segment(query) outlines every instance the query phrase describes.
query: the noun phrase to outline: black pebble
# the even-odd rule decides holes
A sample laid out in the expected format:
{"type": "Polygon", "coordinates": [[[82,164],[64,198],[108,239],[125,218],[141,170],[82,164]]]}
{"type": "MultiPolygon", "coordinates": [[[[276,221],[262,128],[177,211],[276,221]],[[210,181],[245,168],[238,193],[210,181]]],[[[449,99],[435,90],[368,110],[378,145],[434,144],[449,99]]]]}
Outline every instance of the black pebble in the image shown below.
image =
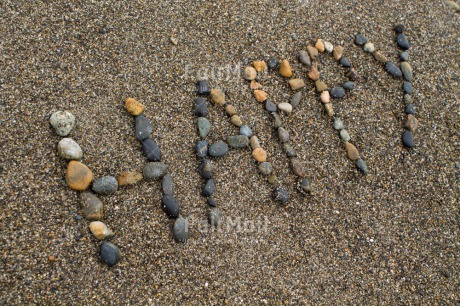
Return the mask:
{"type": "Polygon", "coordinates": [[[400,78],[401,76],[402,78],[402,73],[399,67],[398,67],[393,63],[391,62],[387,62],[385,68],[392,76],[400,78]]]}
{"type": "Polygon", "coordinates": [[[408,104],[406,107],[406,111],[405,109],[406,114],[410,114],[415,115],[415,105],[413,104],[408,104]]]}
{"type": "Polygon", "coordinates": [[[359,34],[355,36],[355,44],[359,45],[357,46],[362,46],[367,43],[367,40],[363,35],[359,34]]]}
{"type": "Polygon", "coordinates": [[[208,113],[207,104],[206,99],[202,97],[198,97],[195,101],[195,114],[199,117],[207,117],[208,113]]]}
{"type": "Polygon", "coordinates": [[[339,62],[341,66],[346,67],[350,67],[350,63],[349,61],[346,57],[342,57],[339,62]]]}
{"type": "Polygon", "coordinates": [[[405,131],[403,134],[402,139],[403,145],[409,148],[415,147],[414,146],[414,136],[412,132],[410,131],[405,131]]]}
{"type": "Polygon", "coordinates": [[[203,196],[208,197],[210,196],[214,193],[216,189],[215,184],[213,179],[209,179],[206,183],[202,193],[203,196]]]}
{"type": "Polygon", "coordinates": [[[409,49],[410,45],[407,36],[403,33],[402,33],[398,35],[396,40],[398,45],[401,49],[405,50],[409,49]]]}
{"type": "Polygon", "coordinates": [[[346,90],[351,90],[355,88],[355,83],[351,81],[346,81],[348,82],[344,82],[342,85],[342,87],[346,90]]]}
{"type": "Polygon", "coordinates": [[[199,158],[203,158],[206,157],[207,153],[208,153],[208,149],[209,141],[207,140],[201,140],[197,141],[195,148],[198,156],[199,158]]]}
{"type": "Polygon", "coordinates": [[[275,200],[276,200],[282,203],[286,203],[289,199],[289,195],[288,190],[284,187],[282,186],[275,189],[275,200]]]}
{"type": "Polygon", "coordinates": [[[149,161],[161,161],[161,151],[159,147],[156,142],[152,139],[148,138],[143,141],[142,146],[143,152],[149,161]]]}
{"type": "Polygon", "coordinates": [[[405,81],[403,85],[404,92],[407,94],[412,94],[413,90],[413,87],[411,82],[405,81]]]}
{"type": "Polygon", "coordinates": [[[209,206],[211,207],[215,207],[216,205],[215,199],[213,197],[209,197],[207,201],[209,206]]]}
{"type": "Polygon", "coordinates": [[[209,89],[209,85],[208,81],[204,80],[203,80],[196,82],[197,94],[200,95],[209,95],[210,91],[209,89]]]}
{"type": "Polygon", "coordinates": [[[103,262],[109,266],[113,266],[118,262],[120,255],[120,250],[115,245],[107,241],[102,243],[100,250],[100,255],[103,262]]]}
{"type": "Polygon", "coordinates": [[[173,218],[177,218],[179,216],[180,210],[180,206],[177,200],[171,195],[164,195],[162,199],[162,203],[163,209],[168,216],[169,217],[173,218]]]}
{"type": "Polygon", "coordinates": [[[405,28],[403,24],[399,24],[395,26],[395,31],[398,33],[403,33],[405,30],[405,28]]]}
{"type": "Polygon", "coordinates": [[[148,118],[143,115],[140,115],[135,117],[135,133],[138,140],[142,141],[148,138],[152,132],[153,130],[153,126],[151,122],[148,118]]]}
{"type": "Polygon", "coordinates": [[[330,95],[334,98],[343,98],[345,95],[345,91],[343,87],[335,87],[330,91],[330,95]]]}
{"type": "Polygon", "coordinates": [[[267,111],[272,112],[276,112],[277,110],[277,106],[272,102],[270,101],[272,100],[267,99],[265,103],[265,107],[267,111]]]}
{"type": "Polygon", "coordinates": [[[271,69],[272,69],[276,68],[279,64],[280,63],[278,59],[274,57],[270,58],[267,62],[267,66],[271,69]]]}
{"type": "Polygon", "coordinates": [[[202,159],[199,168],[199,174],[205,179],[211,179],[213,170],[213,166],[210,160],[206,159],[202,159]]]}
{"type": "Polygon", "coordinates": [[[106,34],[107,32],[107,28],[105,27],[103,27],[99,30],[100,34],[106,34]]]}

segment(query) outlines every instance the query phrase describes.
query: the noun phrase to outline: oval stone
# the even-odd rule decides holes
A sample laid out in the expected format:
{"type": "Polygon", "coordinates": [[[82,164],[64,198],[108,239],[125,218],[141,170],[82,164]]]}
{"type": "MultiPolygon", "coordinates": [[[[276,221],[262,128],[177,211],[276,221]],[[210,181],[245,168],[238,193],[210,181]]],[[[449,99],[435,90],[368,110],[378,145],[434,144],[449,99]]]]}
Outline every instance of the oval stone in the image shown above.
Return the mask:
{"type": "Polygon", "coordinates": [[[263,162],[259,164],[259,170],[261,174],[266,175],[270,175],[272,173],[273,169],[273,167],[271,163],[267,162],[263,162]]]}
{"type": "Polygon", "coordinates": [[[207,117],[208,113],[207,104],[206,100],[203,97],[199,97],[195,99],[195,109],[194,111],[197,116],[202,117],[207,117]]]}
{"type": "Polygon", "coordinates": [[[179,217],[175,222],[173,229],[173,234],[176,241],[179,242],[185,243],[188,239],[190,236],[189,222],[185,219],[183,217],[179,217]]]}
{"type": "Polygon", "coordinates": [[[345,142],[348,142],[350,140],[350,136],[348,132],[346,131],[348,130],[343,129],[340,131],[340,135],[341,139],[345,142]]]}
{"type": "Polygon", "coordinates": [[[85,219],[93,221],[98,220],[102,220],[103,218],[103,204],[99,198],[93,194],[89,192],[83,192],[81,195],[81,200],[80,205],[82,210],[82,214],[85,219]]]}
{"type": "Polygon", "coordinates": [[[350,60],[349,62],[348,58],[344,57],[342,57],[339,62],[339,64],[343,67],[349,67],[351,66],[350,64],[350,60]]]}
{"type": "Polygon", "coordinates": [[[250,66],[246,66],[244,72],[244,78],[247,80],[252,80],[256,79],[257,75],[257,73],[256,69],[250,66]]]}
{"type": "Polygon", "coordinates": [[[208,197],[214,194],[214,193],[216,189],[215,184],[213,179],[208,179],[203,189],[202,194],[203,196],[208,197]]]}
{"type": "Polygon", "coordinates": [[[142,146],[143,152],[146,157],[147,157],[148,161],[160,161],[162,156],[161,151],[159,147],[155,141],[151,138],[148,138],[143,141],[142,146]]]}
{"type": "Polygon", "coordinates": [[[401,34],[398,34],[396,40],[399,47],[404,50],[408,50],[410,46],[407,36],[403,33],[399,33],[401,34]]]}
{"type": "Polygon", "coordinates": [[[391,62],[387,62],[385,68],[393,77],[400,78],[402,76],[402,72],[401,71],[395,64],[391,62]]]}
{"type": "Polygon", "coordinates": [[[368,168],[365,162],[365,161],[360,158],[357,161],[356,159],[356,164],[357,168],[365,174],[368,174],[368,168]]]}
{"type": "Polygon", "coordinates": [[[225,155],[228,151],[229,147],[228,146],[225,142],[221,141],[218,141],[210,146],[208,150],[208,154],[213,157],[221,157],[225,155]]]}
{"type": "Polygon", "coordinates": [[[291,158],[291,164],[292,170],[294,174],[300,177],[305,177],[306,175],[306,169],[301,161],[297,158],[291,158]]]}
{"type": "Polygon", "coordinates": [[[171,195],[164,195],[162,199],[162,207],[168,217],[172,218],[176,218],[179,216],[180,210],[180,205],[178,201],[171,195]]]}
{"type": "Polygon", "coordinates": [[[127,171],[129,172],[125,172],[121,173],[117,180],[119,186],[123,186],[135,184],[143,179],[142,173],[135,171],[127,171]]]}
{"type": "Polygon", "coordinates": [[[278,131],[278,136],[280,140],[280,141],[284,143],[289,141],[290,136],[288,131],[282,127],[279,127],[277,133],[278,131]]]}
{"type": "Polygon", "coordinates": [[[274,194],[275,200],[276,200],[283,204],[289,201],[289,193],[287,189],[283,186],[281,186],[275,189],[275,196],[274,194]]]}
{"type": "Polygon", "coordinates": [[[205,157],[208,153],[208,149],[209,141],[207,140],[198,140],[196,144],[195,149],[199,158],[201,158],[205,157]]]}
{"type": "Polygon", "coordinates": [[[351,90],[355,88],[355,83],[351,81],[346,81],[348,82],[344,82],[342,85],[342,87],[346,90],[351,90]]]}
{"type": "Polygon", "coordinates": [[[310,66],[311,64],[311,60],[306,50],[301,50],[298,55],[298,58],[301,63],[305,65],[310,66]]]}
{"type": "Polygon", "coordinates": [[[279,63],[280,63],[278,59],[274,57],[271,57],[267,62],[267,66],[271,69],[273,69],[277,67],[278,67],[279,63]]]}
{"type": "Polygon", "coordinates": [[[352,144],[348,142],[345,143],[345,147],[347,154],[347,156],[351,159],[349,160],[356,161],[359,157],[359,153],[356,147],[352,144]]]}
{"type": "Polygon", "coordinates": [[[95,193],[100,194],[106,195],[115,193],[118,189],[118,182],[116,178],[112,176],[105,176],[98,179],[93,183],[93,187],[92,188],[95,193]]]}
{"type": "Polygon", "coordinates": [[[70,138],[64,138],[59,141],[58,146],[58,152],[61,157],[70,160],[79,160],[83,157],[83,152],[81,148],[78,143],[74,140],[70,138]]]}
{"type": "Polygon", "coordinates": [[[213,166],[210,160],[206,159],[202,159],[199,166],[199,174],[205,179],[211,179],[213,171],[213,166]]]}
{"type": "Polygon", "coordinates": [[[345,91],[343,87],[335,87],[330,91],[330,95],[334,98],[343,98],[345,95],[345,91]]]}
{"type": "Polygon", "coordinates": [[[161,185],[162,189],[164,195],[173,195],[174,189],[174,184],[172,176],[168,173],[163,177],[161,185]]]}
{"type": "Polygon", "coordinates": [[[355,34],[355,41],[354,39],[355,44],[359,45],[357,46],[362,46],[367,43],[368,40],[361,34],[357,34],[356,36],[355,34]]]}
{"type": "Polygon", "coordinates": [[[277,110],[277,106],[269,99],[268,98],[265,102],[265,109],[269,112],[276,112],[277,110]]]}
{"type": "Polygon", "coordinates": [[[272,113],[271,113],[274,119],[274,125],[275,129],[278,129],[282,124],[281,118],[280,117],[278,113],[274,112],[272,113]]]}
{"type": "Polygon", "coordinates": [[[244,148],[248,146],[249,142],[249,140],[247,136],[243,135],[237,135],[235,136],[227,136],[226,139],[227,144],[232,148],[244,148]]]}
{"type": "Polygon", "coordinates": [[[199,133],[199,135],[202,139],[206,137],[210,131],[211,128],[211,124],[207,118],[203,117],[199,117],[197,120],[197,124],[199,133]]]}
{"type": "Polygon", "coordinates": [[[259,140],[257,136],[252,136],[250,139],[250,145],[252,149],[253,150],[257,148],[261,147],[260,144],[259,140]]]}
{"type": "Polygon", "coordinates": [[[403,74],[405,79],[410,82],[413,80],[412,68],[408,62],[402,62],[401,65],[401,70],[403,74]]]}
{"type": "Polygon", "coordinates": [[[100,251],[101,260],[106,264],[109,266],[113,266],[119,261],[120,255],[120,251],[118,247],[117,247],[113,244],[109,242],[105,241],[106,242],[103,242],[101,246],[100,251]]]}
{"type": "Polygon", "coordinates": [[[148,138],[151,134],[153,130],[153,126],[151,122],[148,118],[143,115],[140,115],[135,117],[135,133],[138,140],[142,141],[148,138]]]}
{"type": "Polygon", "coordinates": [[[252,133],[252,130],[246,125],[242,125],[240,128],[240,132],[239,130],[240,135],[243,135],[247,137],[251,137],[252,133]]]}
{"type": "Polygon", "coordinates": [[[302,92],[299,92],[295,93],[291,98],[290,103],[294,109],[296,107],[299,105],[302,98],[302,92]]]}
{"type": "Polygon", "coordinates": [[[409,148],[413,148],[415,145],[414,140],[414,136],[412,132],[407,130],[403,132],[402,139],[403,145],[409,148]]]}
{"type": "Polygon", "coordinates": [[[94,221],[89,224],[89,226],[90,230],[94,237],[96,237],[98,239],[104,239],[113,237],[114,234],[113,233],[103,222],[99,221],[94,221]]]}
{"type": "Polygon", "coordinates": [[[162,178],[167,172],[167,166],[164,164],[160,162],[150,162],[145,165],[145,166],[143,170],[143,174],[145,179],[148,180],[156,180],[162,178]]]}
{"type": "Polygon", "coordinates": [[[344,127],[343,123],[340,118],[336,118],[338,117],[334,118],[333,128],[340,131],[340,130],[344,129],[344,127]]]}
{"type": "Polygon", "coordinates": [[[58,111],[54,113],[53,113],[50,118],[50,123],[55,130],[56,133],[60,136],[67,136],[71,131],[75,125],[75,118],[73,114],[67,111],[58,111]]]}
{"type": "Polygon", "coordinates": [[[293,108],[293,107],[290,103],[282,102],[284,103],[279,103],[278,105],[278,109],[279,109],[284,112],[289,114],[290,113],[292,112],[293,108]]]}
{"type": "Polygon", "coordinates": [[[93,178],[93,174],[91,170],[87,166],[80,162],[73,160],[69,162],[66,172],[66,182],[69,187],[74,190],[83,191],[88,187],[91,182],[93,178]]]}
{"type": "Polygon", "coordinates": [[[403,89],[406,94],[412,94],[413,92],[413,87],[411,82],[405,81],[403,85],[403,89]]]}

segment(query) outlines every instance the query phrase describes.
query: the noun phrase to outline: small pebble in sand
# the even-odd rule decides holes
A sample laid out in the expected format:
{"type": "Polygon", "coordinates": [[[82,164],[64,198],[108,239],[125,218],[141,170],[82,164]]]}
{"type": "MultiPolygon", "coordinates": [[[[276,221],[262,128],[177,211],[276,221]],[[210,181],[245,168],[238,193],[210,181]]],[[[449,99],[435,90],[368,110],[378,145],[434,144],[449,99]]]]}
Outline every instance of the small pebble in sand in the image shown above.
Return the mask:
{"type": "Polygon", "coordinates": [[[376,50],[376,49],[373,43],[369,42],[368,42],[364,45],[363,50],[366,52],[370,53],[374,53],[376,50]]]}
{"type": "Polygon", "coordinates": [[[403,33],[405,30],[405,26],[402,24],[397,24],[394,29],[395,29],[396,33],[403,33]]]}
{"type": "Polygon", "coordinates": [[[239,131],[240,135],[243,135],[247,137],[251,137],[252,135],[252,130],[248,127],[250,126],[244,125],[241,126],[239,131]]]}
{"type": "Polygon", "coordinates": [[[344,57],[342,57],[339,62],[339,64],[343,67],[349,67],[351,66],[349,61],[348,58],[344,57]]]}
{"type": "Polygon", "coordinates": [[[316,58],[318,55],[318,49],[317,49],[314,47],[310,45],[308,45],[306,49],[307,49],[307,52],[311,60],[316,60],[316,58]]]}
{"type": "Polygon", "coordinates": [[[291,158],[290,163],[291,161],[291,167],[294,174],[300,177],[305,177],[307,173],[307,169],[306,168],[303,164],[298,158],[294,157],[295,158],[291,158]]]}
{"type": "Polygon", "coordinates": [[[415,105],[413,104],[409,104],[407,105],[405,110],[406,114],[410,114],[415,115],[415,105]]]}
{"type": "Polygon", "coordinates": [[[348,134],[347,130],[343,129],[340,132],[340,136],[343,141],[346,142],[350,141],[351,138],[350,137],[349,132],[348,134]]]}
{"type": "Polygon", "coordinates": [[[50,118],[50,123],[55,130],[56,133],[60,136],[67,136],[71,131],[75,125],[75,118],[73,114],[67,111],[58,111],[54,113],[53,113],[50,118]]]}
{"type": "Polygon", "coordinates": [[[268,94],[264,91],[260,90],[254,90],[254,95],[255,99],[259,102],[263,102],[268,99],[268,94]]]}
{"type": "Polygon", "coordinates": [[[358,79],[358,75],[357,71],[353,68],[351,68],[347,74],[347,77],[352,81],[354,81],[358,79]]]}
{"type": "Polygon", "coordinates": [[[103,222],[99,221],[94,221],[89,224],[90,232],[98,239],[104,239],[113,237],[114,234],[113,233],[103,222]]]}
{"type": "Polygon", "coordinates": [[[343,87],[336,87],[332,89],[331,88],[330,95],[334,98],[343,98],[345,95],[345,91],[343,87]]]}
{"type": "Polygon", "coordinates": [[[281,186],[275,189],[275,191],[274,198],[281,203],[286,203],[289,199],[289,193],[287,189],[283,186],[281,186]]]}
{"type": "Polygon", "coordinates": [[[310,66],[311,64],[311,60],[306,50],[301,50],[298,55],[298,58],[301,63],[305,65],[310,66]]]}
{"type": "Polygon", "coordinates": [[[333,117],[335,113],[333,109],[332,103],[326,103],[325,105],[324,103],[324,108],[326,113],[329,117],[333,117]]]}
{"type": "Polygon", "coordinates": [[[208,153],[208,149],[209,141],[207,140],[198,140],[196,144],[195,149],[199,158],[201,158],[206,157],[206,156],[208,153]]]}
{"type": "Polygon", "coordinates": [[[401,70],[404,77],[407,81],[411,82],[413,79],[412,67],[411,66],[408,62],[402,62],[401,65],[401,70]]]}
{"type": "Polygon", "coordinates": [[[356,164],[357,168],[365,174],[368,174],[368,168],[365,162],[365,161],[360,158],[357,161],[356,159],[356,164]]]}
{"type": "Polygon", "coordinates": [[[280,117],[278,113],[274,112],[270,114],[273,116],[274,121],[274,125],[275,129],[279,128],[282,124],[281,118],[280,117]]]}
{"type": "Polygon", "coordinates": [[[405,81],[403,84],[403,89],[406,95],[407,94],[412,94],[413,92],[413,87],[411,82],[405,81]]]}
{"type": "Polygon", "coordinates": [[[143,175],[146,180],[157,180],[162,178],[167,172],[167,166],[164,164],[160,162],[148,162],[144,167],[143,171],[143,175]]]}
{"type": "Polygon", "coordinates": [[[300,186],[300,191],[305,194],[310,194],[312,190],[311,187],[311,183],[307,178],[303,178],[301,181],[300,186]]]}
{"type": "Polygon", "coordinates": [[[153,127],[152,123],[148,118],[143,115],[140,115],[135,117],[135,134],[138,140],[142,141],[146,139],[150,136],[153,131],[153,127]]]}
{"type": "Polygon", "coordinates": [[[93,178],[93,174],[91,170],[87,166],[80,162],[73,160],[69,162],[66,172],[66,182],[69,187],[74,190],[81,191],[85,190],[91,182],[93,178]]]}
{"type": "Polygon", "coordinates": [[[401,34],[398,34],[396,40],[399,47],[404,50],[408,50],[410,46],[407,36],[403,33],[399,33],[401,34]]]}
{"type": "Polygon", "coordinates": [[[367,39],[361,34],[357,34],[356,36],[355,34],[355,39],[354,41],[356,45],[361,46],[365,45],[367,43],[367,39]]]}
{"type": "Polygon", "coordinates": [[[267,67],[267,63],[266,65],[265,61],[254,61],[253,64],[254,67],[257,72],[261,72],[265,70],[267,67]]]}
{"type": "Polygon", "coordinates": [[[98,178],[93,184],[92,188],[95,193],[105,195],[111,194],[115,193],[118,189],[118,182],[116,178],[112,176],[103,176],[105,177],[98,178]]]}
{"type": "Polygon", "coordinates": [[[183,217],[179,217],[175,222],[175,223],[173,227],[173,234],[176,241],[179,242],[185,243],[188,239],[190,236],[189,222],[185,219],[183,217]]]}
{"type": "Polygon", "coordinates": [[[205,179],[209,179],[212,177],[213,169],[214,169],[212,164],[210,160],[206,159],[202,159],[199,166],[199,174],[205,179]]]}
{"type": "Polygon", "coordinates": [[[253,151],[254,150],[257,148],[261,148],[259,140],[257,136],[252,136],[250,139],[250,145],[253,151]]]}
{"type": "Polygon", "coordinates": [[[418,125],[418,121],[414,115],[410,114],[407,116],[407,120],[405,125],[406,129],[407,129],[413,133],[415,133],[416,130],[418,125]]]}
{"type": "Polygon", "coordinates": [[[393,77],[400,78],[402,76],[402,72],[401,71],[395,64],[391,62],[387,62],[385,68],[393,77]]]}
{"type": "Polygon", "coordinates": [[[277,106],[272,102],[270,101],[272,100],[267,99],[265,102],[265,109],[269,112],[276,112],[277,110],[277,106]]]}
{"type": "Polygon", "coordinates": [[[290,137],[289,132],[285,129],[283,127],[279,127],[277,131],[279,140],[283,143],[288,142],[290,137]]]}
{"type": "Polygon", "coordinates": [[[195,115],[199,116],[200,117],[207,117],[208,115],[207,103],[205,99],[203,97],[199,97],[195,99],[195,109],[194,111],[195,115]]]}
{"type": "Polygon", "coordinates": [[[319,71],[316,67],[312,67],[308,73],[307,74],[310,79],[314,81],[318,80],[320,76],[320,72],[319,71]]]}
{"type": "Polygon", "coordinates": [[[262,85],[254,80],[253,79],[250,83],[250,89],[253,90],[262,89],[262,85]]]}
{"type": "Polygon", "coordinates": [[[216,207],[216,202],[214,198],[215,197],[208,197],[207,202],[210,207],[216,207]]]}
{"type": "Polygon", "coordinates": [[[148,161],[161,161],[162,154],[160,148],[156,142],[151,138],[146,138],[142,143],[142,150],[148,161]]]}
{"type": "Polygon", "coordinates": [[[330,95],[329,91],[323,91],[320,95],[320,99],[322,103],[327,104],[325,103],[330,103],[330,95]]]}
{"type": "Polygon", "coordinates": [[[260,163],[258,168],[259,168],[260,173],[264,175],[270,175],[272,173],[273,169],[273,167],[271,163],[267,162],[264,162],[260,163]]]}
{"type": "Polygon", "coordinates": [[[266,154],[265,150],[259,147],[259,148],[254,149],[252,153],[253,157],[259,162],[265,162],[267,158],[267,154],[266,154]]]}
{"type": "Polygon", "coordinates": [[[344,129],[344,127],[343,123],[341,119],[337,117],[335,117],[334,120],[333,127],[334,129],[339,131],[344,129]]]}
{"type": "Polygon", "coordinates": [[[129,172],[125,172],[121,173],[117,180],[119,186],[123,186],[132,185],[137,183],[143,179],[142,173],[141,173],[137,171],[127,171],[129,172]]]}
{"type": "Polygon", "coordinates": [[[232,116],[237,114],[237,112],[234,106],[229,104],[228,103],[225,107],[225,110],[229,116],[232,116]]]}
{"type": "Polygon", "coordinates": [[[292,70],[290,65],[288,61],[286,60],[282,60],[280,64],[279,72],[281,76],[285,77],[289,77],[288,78],[292,76],[292,70]]]}
{"type": "Polygon", "coordinates": [[[143,104],[132,98],[128,98],[125,102],[125,108],[128,112],[129,113],[134,116],[138,116],[138,115],[142,114],[145,108],[143,104]]]}
{"type": "Polygon", "coordinates": [[[213,226],[218,226],[221,224],[222,220],[222,214],[219,208],[214,207],[212,208],[211,208],[208,214],[208,222],[213,226]]]}
{"type": "Polygon", "coordinates": [[[244,148],[248,146],[249,142],[248,136],[242,135],[236,135],[234,136],[227,136],[225,140],[229,146],[229,147],[234,148],[244,148]]]}
{"type": "Polygon", "coordinates": [[[292,112],[293,108],[293,107],[290,103],[284,102],[282,103],[280,103],[277,105],[278,109],[288,114],[292,112]]]}
{"type": "Polygon", "coordinates": [[[342,58],[344,50],[345,49],[341,46],[336,46],[333,51],[333,56],[336,61],[338,61],[342,58]]]}
{"type": "Polygon", "coordinates": [[[244,78],[247,80],[252,80],[256,79],[257,75],[257,72],[255,68],[248,66],[246,66],[244,72],[244,78]]]}
{"type": "Polygon", "coordinates": [[[174,191],[174,184],[172,176],[168,172],[163,178],[161,184],[163,194],[168,195],[173,195],[174,191]]]}
{"type": "Polygon", "coordinates": [[[199,135],[202,139],[207,137],[207,136],[209,133],[211,128],[211,124],[207,118],[203,117],[199,117],[197,120],[197,124],[199,135]]]}
{"type": "Polygon", "coordinates": [[[201,80],[196,83],[197,94],[200,95],[208,95],[210,94],[209,85],[208,81],[204,80],[201,80]]]}
{"type": "Polygon", "coordinates": [[[380,51],[376,51],[373,55],[374,55],[374,57],[378,62],[382,63],[386,63],[388,60],[386,56],[380,51]]]}
{"type": "Polygon", "coordinates": [[[106,242],[103,242],[101,246],[100,251],[101,260],[106,264],[109,266],[113,266],[119,261],[120,255],[120,251],[118,247],[117,247],[113,244],[109,242],[105,241],[106,242]]]}
{"type": "Polygon", "coordinates": [[[291,98],[290,103],[294,109],[296,107],[299,105],[302,98],[302,92],[298,91],[300,92],[295,93],[291,98]]]}
{"type": "Polygon", "coordinates": [[[79,160],[83,157],[83,152],[81,148],[78,143],[74,140],[70,138],[64,138],[59,141],[58,146],[58,152],[61,157],[70,160],[79,160]]]}
{"type": "Polygon", "coordinates": [[[208,150],[208,154],[213,157],[221,157],[228,153],[229,148],[227,144],[226,143],[222,141],[218,141],[210,146],[208,150]]]}
{"type": "Polygon", "coordinates": [[[414,136],[412,132],[407,130],[403,132],[402,139],[403,145],[409,148],[413,148],[415,145],[414,140],[414,136]]]}
{"type": "Polygon", "coordinates": [[[346,81],[348,82],[344,82],[342,85],[342,87],[346,90],[351,90],[355,88],[355,83],[351,81],[346,81]]]}
{"type": "Polygon", "coordinates": [[[180,211],[180,205],[179,203],[174,196],[170,195],[164,195],[162,198],[162,207],[168,217],[172,218],[176,218],[179,217],[180,211]]]}
{"type": "Polygon", "coordinates": [[[278,178],[276,174],[274,173],[272,173],[268,178],[268,180],[269,184],[274,185],[278,184],[278,178]]]}
{"type": "Polygon", "coordinates": [[[93,221],[96,220],[102,220],[103,218],[103,204],[99,198],[93,194],[89,192],[84,192],[81,194],[81,198],[80,205],[82,210],[82,214],[85,219],[93,221]]]}
{"type": "Polygon", "coordinates": [[[241,127],[243,123],[242,122],[242,121],[238,115],[232,115],[230,119],[230,122],[234,125],[238,127],[241,127]]]}
{"type": "Polygon", "coordinates": [[[359,158],[359,153],[357,149],[354,145],[349,142],[345,142],[345,147],[347,155],[350,159],[350,160],[355,161],[359,158]]]}
{"type": "Polygon", "coordinates": [[[324,43],[321,39],[317,39],[316,44],[315,42],[315,47],[319,52],[323,52],[325,51],[325,47],[324,43]]]}
{"type": "Polygon", "coordinates": [[[409,51],[407,50],[400,53],[400,59],[403,61],[408,61],[409,59],[409,51]]]}
{"type": "Polygon", "coordinates": [[[332,44],[333,43],[331,43],[327,41],[323,41],[325,48],[326,51],[330,53],[332,53],[334,48],[332,44]]]}
{"type": "Polygon", "coordinates": [[[225,103],[225,95],[221,90],[217,89],[212,89],[210,92],[211,100],[216,104],[220,106],[223,106],[225,103]]]}
{"type": "Polygon", "coordinates": [[[284,143],[283,146],[283,148],[285,152],[288,157],[294,157],[298,155],[296,153],[292,146],[288,143],[284,143]]]}
{"type": "Polygon", "coordinates": [[[203,196],[208,197],[214,194],[216,187],[213,179],[208,179],[203,189],[202,194],[203,196]]]}
{"type": "Polygon", "coordinates": [[[267,62],[267,66],[271,69],[277,68],[280,63],[278,59],[274,57],[271,57],[267,62]]]}
{"type": "Polygon", "coordinates": [[[322,92],[327,90],[328,88],[326,84],[322,81],[320,80],[316,80],[315,83],[316,91],[318,92],[322,92]]]}
{"type": "Polygon", "coordinates": [[[298,90],[306,86],[303,80],[301,79],[292,79],[288,82],[292,90],[298,90]]]}

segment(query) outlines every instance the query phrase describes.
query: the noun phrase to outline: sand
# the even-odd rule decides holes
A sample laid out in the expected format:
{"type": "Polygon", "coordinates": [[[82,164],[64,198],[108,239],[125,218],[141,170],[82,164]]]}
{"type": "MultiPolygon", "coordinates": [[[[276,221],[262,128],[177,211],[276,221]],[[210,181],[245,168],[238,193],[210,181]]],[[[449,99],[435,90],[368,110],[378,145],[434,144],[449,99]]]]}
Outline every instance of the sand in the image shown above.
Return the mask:
{"type": "MultiPolygon", "coordinates": [[[[457,304],[460,300],[460,229],[459,225],[460,127],[459,108],[460,50],[460,16],[441,1],[278,1],[0,1],[0,125],[1,129],[0,174],[0,304],[264,304],[457,304]],[[364,177],[349,160],[318,99],[312,82],[308,80],[302,103],[291,115],[283,117],[301,161],[306,165],[314,193],[306,198],[296,190],[294,178],[265,109],[255,101],[241,74],[245,65],[274,56],[289,60],[296,76],[306,80],[306,70],[296,61],[296,53],[320,37],[345,48],[345,53],[361,77],[354,92],[334,105],[371,172],[364,177]],[[160,182],[143,182],[102,198],[105,205],[105,221],[116,234],[112,240],[122,251],[121,261],[112,269],[101,263],[98,254],[100,242],[91,237],[86,220],[79,220],[79,194],[66,186],[64,177],[66,162],[57,155],[58,137],[49,124],[49,116],[58,109],[73,112],[78,122],[70,136],[84,148],[83,162],[93,170],[95,177],[142,169],[146,161],[134,133],[132,117],[122,108],[127,96],[141,100],[155,126],[153,134],[170,169],[184,216],[190,219],[192,234],[186,245],[173,242],[171,229],[174,221],[167,219],[160,206],[160,182]],[[200,193],[203,183],[196,169],[199,164],[192,147],[198,138],[192,109],[197,71],[208,72],[211,86],[222,89],[258,137],[292,198],[286,207],[273,202],[271,186],[259,175],[250,150],[232,150],[228,156],[215,161],[216,200],[230,226],[212,232],[206,225],[207,205],[200,193]],[[414,97],[420,126],[416,134],[416,147],[410,150],[403,148],[400,141],[405,115],[401,80],[392,79],[379,63],[352,43],[354,34],[361,32],[393,62],[399,60],[393,25],[404,22],[412,45],[409,60],[414,70],[414,97]],[[238,222],[260,226],[237,229],[238,222]]],[[[260,80],[274,102],[287,102],[292,93],[287,84],[277,73],[266,73],[260,80]]],[[[209,118],[213,125],[210,140],[215,141],[238,132],[227,120],[223,109],[212,105],[209,118]]],[[[321,70],[327,85],[345,81],[342,70],[330,57],[321,56],[321,70]]]]}

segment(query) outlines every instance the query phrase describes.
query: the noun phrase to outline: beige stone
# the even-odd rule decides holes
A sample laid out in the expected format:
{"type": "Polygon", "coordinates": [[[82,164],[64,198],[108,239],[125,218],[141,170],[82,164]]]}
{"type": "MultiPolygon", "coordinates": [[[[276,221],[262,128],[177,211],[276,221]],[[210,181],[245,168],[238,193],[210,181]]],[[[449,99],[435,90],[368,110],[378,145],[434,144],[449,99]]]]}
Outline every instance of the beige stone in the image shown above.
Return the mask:
{"type": "Polygon", "coordinates": [[[333,56],[335,60],[339,61],[342,57],[344,49],[342,46],[336,46],[333,51],[333,56]]]}
{"type": "Polygon", "coordinates": [[[113,233],[103,222],[99,221],[94,221],[89,224],[90,232],[98,239],[104,239],[108,238],[113,237],[114,234],[113,233]]]}
{"type": "Polygon", "coordinates": [[[259,90],[254,90],[254,96],[259,103],[263,102],[268,99],[268,95],[265,91],[259,90]]]}
{"type": "Polygon", "coordinates": [[[345,147],[347,154],[347,156],[351,159],[349,160],[355,161],[359,159],[359,153],[357,149],[354,145],[349,142],[345,142],[345,147]]]}
{"type": "Polygon", "coordinates": [[[298,90],[306,86],[303,80],[301,79],[291,79],[290,81],[289,79],[289,84],[292,90],[298,90]]]}
{"type": "Polygon", "coordinates": [[[143,104],[132,98],[128,98],[125,102],[125,108],[131,115],[136,116],[142,114],[145,108],[143,104]]]}
{"type": "Polygon", "coordinates": [[[330,103],[330,95],[329,91],[323,91],[320,95],[321,102],[327,104],[325,103],[330,103]]]}
{"type": "Polygon", "coordinates": [[[290,65],[288,61],[286,60],[282,60],[280,64],[279,73],[284,77],[291,77],[292,75],[292,70],[290,65]]]}
{"type": "Polygon", "coordinates": [[[265,70],[267,66],[265,61],[254,61],[253,64],[254,67],[257,72],[261,72],[265,70]]]}
{"type": "Polygon", "coordinates": [[[326,84],[323,81],[317,80],[315,82],[316,91],[318,92],[322,92],[327,90],[328,88],[326,84]]]}
{"type": "Polygon", "coordinates": [[[211,100],[216,104],[220,106],[223,106],[225,103],[225,95],[221,90],[217,89],[212,89],[210,92],[211,100]]]}
{"type": "Polygon", "coordinates": [[[256,79],[257,75],[257,72],[255,68],[248,66],[246,68],[245,66],[244,77],[247,80],[252,80],[256,79]]]}
{"type": "Polygon", "coordinates": [[[263,149],[259,147],[259,148],[254,149],[252,155],[253,153],[253,157],[259,162],[265,162],[267,158],[267,154],[266,153],[263,149]]]}
{"type": "Polygon", "coordinates": [[[117,180],[119,186],[123,186],[132,185],[137,183],[143,179],[143,177],[142,173],[135,171],[128,171],[130,172],[125,172],[121,173],[117,180]]]}

